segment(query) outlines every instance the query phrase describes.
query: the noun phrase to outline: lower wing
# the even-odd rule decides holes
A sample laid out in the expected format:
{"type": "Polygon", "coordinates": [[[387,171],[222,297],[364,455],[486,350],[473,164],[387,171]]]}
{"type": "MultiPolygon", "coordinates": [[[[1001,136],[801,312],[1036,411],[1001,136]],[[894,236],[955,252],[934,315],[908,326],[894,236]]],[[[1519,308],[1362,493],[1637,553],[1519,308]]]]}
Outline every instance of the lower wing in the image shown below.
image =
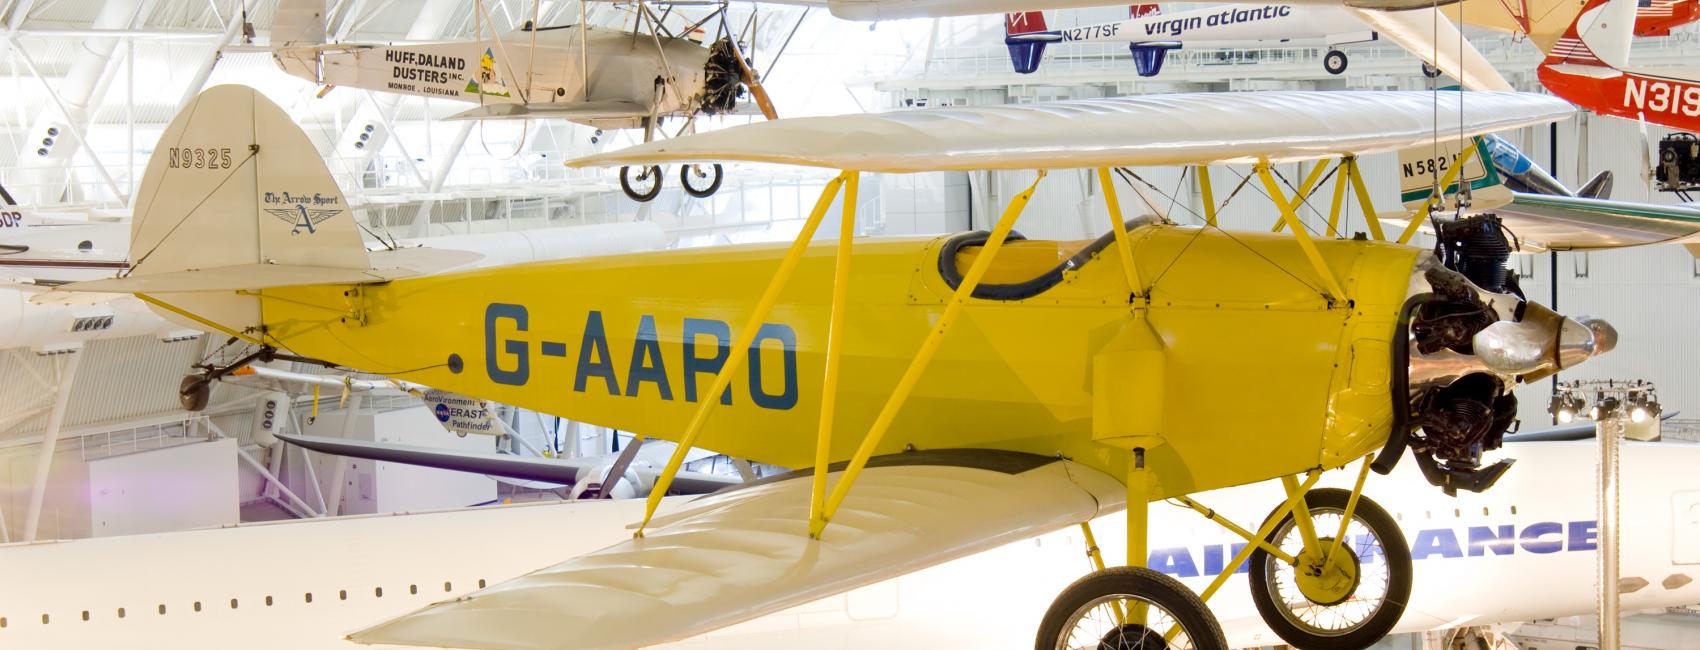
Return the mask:
{"type": "MultiPolygon", "coordinates": [[[[678,640],[1082,522],[1124,507],[1124,487],[1107,475],[1068,460],[995,450],[936,450],[873,458],[820,540],[808,537],[811,472],[795,472],[729,489],[686,504],[682,510],[655,519],[643,536],[354,633],[348,638],[359,643],[468,648],[625,648],[678,640]]],[[[842,479],[841,466],[828,479],[842,479]]]]}

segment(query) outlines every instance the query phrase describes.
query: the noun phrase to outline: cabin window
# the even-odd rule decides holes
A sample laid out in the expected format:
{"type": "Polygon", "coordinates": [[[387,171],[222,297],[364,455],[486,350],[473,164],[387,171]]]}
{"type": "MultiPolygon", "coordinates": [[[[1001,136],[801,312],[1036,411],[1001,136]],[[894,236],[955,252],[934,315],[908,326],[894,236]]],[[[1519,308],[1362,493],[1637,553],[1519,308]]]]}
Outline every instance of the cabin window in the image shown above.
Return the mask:
{"type": "Polygon", "coordinates": [[[167,612],[167,606],[164,604],[158,604],[157,611],[159,615],[165,615],[167,612]]]}
{"type": "Polygon", "coordinates": [[[196,601],[192,603],[192,608],[194,612],[198,612],[202,611],[202,605],[200,601],[196,601]]]}
{"type": "Polygon", "coordinates": [[[383,591],[382,587],[375,587],[374,589],[375,597],[379,598],[383,597],[383,591]]]}
{"type": "Polygon", "coordinates": [[[267,595],[264,600],[265,606],[269,607],[273,605],[273,596],[267,595]]]}
{"type": "Polygon", "coordinates": [[[48,614],[45,613],[41,615],[41,620],[43,625],[49,624],[50,618],[48,614]]]}
{"type": "Polygon", "coordinates": [[[311,592],[304,593],[304,599],[306,603],[313,603],[313,596],[311,592]]]}
{"type": "Polygon", "coordinates": [[[452,592],[452,583],[446,581],[443,586],[444,592],[452,592]]]}
{"type": "Polygon", "coordinates": [[[234,598],[229,600],[230,604],[230,608],[234,610],[238,608],[238,599],[234,598]]]}
{"type": "Polygon", "coordinates": [[[418,588],[416,584],[409,586],[409,593],[412,595],[418,595],[418,588]]]}
{"type": "Polygon", "coordinates": [[[4,617],[0,617],[0,628],[5,628],[7,625],[7,619],[4,617]]]}
{"type": "Polygon", "coordinates": [[[86,622],[90,620],[90,614],[88,610],[83,610],[81,613],[81,619],[86,622]]]}
{"type": "Polygon", "coordinates": [[[347,590],[339,590],[339,600],[347,600],[347,590]]]}
{"type": "Polygon", "coordinates": [[[121,607],[116,609],[116,614],[118,618],[125,618],[126,614],[126,609],[121,607]]]}
{"type": "Polygon", "coordinates": [[[478,579],[478,588],[482,589],[486,587],[486,583],[485,579],[478,579]]]}
{"type": "Polygon", "coordinates": [[[1483,516],[1489,516],[1490,512],[1489,513],[1489,508],[1485,507],[1483,509],[1483,516]]]}

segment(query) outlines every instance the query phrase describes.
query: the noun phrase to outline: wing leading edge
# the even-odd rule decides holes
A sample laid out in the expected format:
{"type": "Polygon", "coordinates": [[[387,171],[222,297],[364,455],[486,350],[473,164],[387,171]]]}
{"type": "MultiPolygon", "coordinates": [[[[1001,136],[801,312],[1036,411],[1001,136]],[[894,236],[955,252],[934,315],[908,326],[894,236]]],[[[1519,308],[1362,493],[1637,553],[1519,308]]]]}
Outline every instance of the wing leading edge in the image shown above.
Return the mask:
{"type": "Polygon", "coordinates": [[[458,600],[442,602],[350,635],[357,643],[472,648],[537,649],[630,648],[681,639],[1074,524],[1123,508],[1125,496],[1121,484],[1105,474],[1067,460],[996,450],[942,450],[877,457],[860,478],[820,541],[807,537],[810,473],[796,472],[703,497],[652,523],[644,536],[494,586],[458,600]]]}
{"type": "Polygon", "coordinates": [[[570,161],[572,167],[712,161],[744,161],[898,173],[930,171],[1045,168],[1058,169],[1129,165],[1241,164],[1260,161],[1287,162],[1398,150],[1426,143],[1556,121],[1574,114],[1574,108],[1559,98],[1531,93],[1497,92],[1434,93],[1422,91],[1256,92],[1153,95],[1006,106],[957,107],[870,114],[782,119],[659,141],[570,161]]]}

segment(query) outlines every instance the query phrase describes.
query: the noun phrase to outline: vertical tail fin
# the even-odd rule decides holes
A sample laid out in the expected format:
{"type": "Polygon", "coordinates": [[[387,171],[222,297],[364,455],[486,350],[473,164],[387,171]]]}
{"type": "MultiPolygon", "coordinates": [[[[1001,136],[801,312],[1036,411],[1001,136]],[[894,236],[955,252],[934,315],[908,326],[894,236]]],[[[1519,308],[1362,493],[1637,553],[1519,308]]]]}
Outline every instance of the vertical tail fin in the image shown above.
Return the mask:
{"type": "Polygon", "coordinates": [[[1037,71],[1042,59],[1050,34],[1043,14],[1040,10],[1006,14],[1005,26],[1006,36],[1005,40],[1015,71],[1021,74],[1030,74],[1037,71]]]}
{"type": "Polygon", "coordinates": [[[1543,65],[1557,65],[1564,64],[1593,67],[1626,68],[1635,22],[1636,0],[1589,0],[1575,20],[1549,51],[1543,65]]]}
{"type": "Polygon", "coordinates": [[[273,48],[319,45],[326,43],[326,25],[325,18],[326,4],[324,0],[280,0],[274,14],[270,43],[273,48]]]}
{"type": "Polygon", "coordinates": [[[250,87],[224,84],[203,92],[172,121],[163,134],[142,178],[131,226],[131,276],[139,277],[228,268],[305,268],[367,271],[370,263],[349,206],[314,145],[282,109],[250,87]]]}
{"type": "Polygon", "coordinates": [[[1130,18],[1139,18],[1147,16],[1157,15],[1161,13],[1161,4],[1134,4],[1130,5],[1130,18]]]}

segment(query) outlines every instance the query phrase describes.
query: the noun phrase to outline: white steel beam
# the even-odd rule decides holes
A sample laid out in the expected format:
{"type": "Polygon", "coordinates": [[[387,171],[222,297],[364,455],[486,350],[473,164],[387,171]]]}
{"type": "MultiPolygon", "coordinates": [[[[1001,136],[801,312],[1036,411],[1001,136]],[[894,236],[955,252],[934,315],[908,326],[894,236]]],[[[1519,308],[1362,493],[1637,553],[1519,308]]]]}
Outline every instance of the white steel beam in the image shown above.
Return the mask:
{"type": "Polygon", "coordinates": [[[63,362],[58,373],[54,402],[47,424],[47,429],[38,454],[29,507],[26,517],[22,542],[36,542],[48,478],[76,373],[83,352],[73,352],[63,356],[63,362]]]}

